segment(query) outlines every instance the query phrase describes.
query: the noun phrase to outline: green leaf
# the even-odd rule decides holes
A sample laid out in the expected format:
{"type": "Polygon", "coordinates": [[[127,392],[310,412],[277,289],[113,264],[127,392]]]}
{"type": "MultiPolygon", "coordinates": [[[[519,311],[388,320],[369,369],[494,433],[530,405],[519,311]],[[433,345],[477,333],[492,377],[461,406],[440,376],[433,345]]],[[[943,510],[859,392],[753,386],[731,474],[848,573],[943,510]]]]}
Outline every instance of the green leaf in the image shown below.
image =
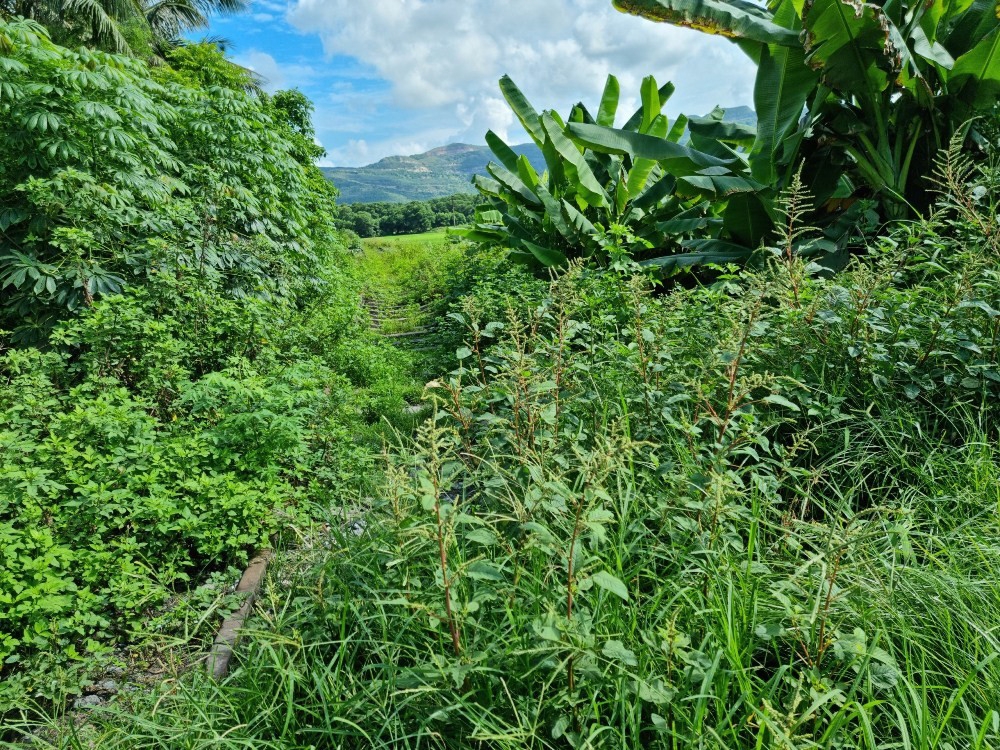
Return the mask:
{"type": "Polygon", "coordinates": [[[659,96],[659,88],[653,76],[648,76],[644,78],[641,87],[641,91],[643,118],[638,131],[645,134],[649,133],[654,121],[660,114],[662,107],[662,103],[659,96]]]}
{"type": "MultiPolygon", "coordinates": [[[[571,188],[589,205],[603,207],[608,206],[608,198],[602,186],[597,180],[579,148],[565,135],[562,125],[548,113],[542,115],[542,126],[548,141],[563,160],[563,169],[571,188]]],[[[576,124],[577,127],[601,127],[596,125],[576,124]]]]}
{"type": "Polygon", "coordinates": [[[1000,26],[983,38],[968,52],[958,58],[948,75],[949,88],[953,89],[969,107],[980,107],[993,104],[1000,94],[1000,26]]]}
{"type": "Polygon", "coordinates": [[[638,660],[634,652],[624,646],[623,642],[619,640],[608,640],[602,649],[602,654],[606,657],[614,661],[620,662],[628,666],[638,666],[638,660]]]}
{"type": "Polygon", "coordinates": [[[732,165],[733,160],[726,160],[711,156],[665,139],[618,129],[606,128],[598,125],[570,124],[569,130],[577,140],[590,148],[607,153],[627,155],[633,158],[642,158],[651,159],[664,164],[668,170],[675,174],[693,173],[708,167],[732,165]]]}
{"type": "Polygon", "coordinates": [[[488,130],[485,136],[486,142],[492,152],[509,171],[513,172],[517,172],[517,168],[518,156],[504,141],[491,130],[488,130]]]}
{"type": "Polygon", "coordinates": [[[779,623],[764,623],[757,626],[754,631],[757,636],[763,640],[770,641],[784,634],[785,630],[783,626],[779,623]]]}
{"type": "Polygon", "coordinates": [[[755,193],[763,189],[763,185],[740,176],[709,174],[702,173],[678,178],[677,192],[682,195],[693,197],[705,197],[715,199],[738,193],[755,193]]]}
{"type": "Polygon", "coordinates": [[[465,535],[466,540],[480,544],[487,547],[496,545],[498,540],[495,534],[486,529],[475,529],[465,535]]]}
{"type": "Polygon", "coordinates": [[[676,693],[676,691],[666,686],[662,678],[656,678],[651,681],[639,680],[636,686],[636,693],[640,700],[652,703],[658,705],[664,705],[670,702],[676,693]]]}
{"type": "MultiPolygon", "coordinates": [[[[636,110],[623,127],[623,129],[632,132],[638,132],[645,116],[645,103],[636,110]]],[[[660,111],[675,91],[675,85],[671,82],[667,82],[658,89],[658,93],[660,105],[660,111]]],[[[645,85],[646,78],[643,82],[645,85]]]]}
{"type": "Polygon", "coordinates": [[[723,265],[731,263],[739,263],[747,259],[752,253],[751,249],[735,243],[716,239],[686,240],[680,244],[688,251],[674,255],[650,259],[640,262],[641,266],[659,271],[663,273],[668,273],[684,268],[708,263],[723,265]]]}
{"type": "Polygon", "coordinates": [[[591,577],[594,583],[600,587],[614,594],[625,601],[629,601],[629,594],[626,586],[622,581],[607,571],[599,571],[591,577]]]}
{"type": "Polygon", "coordinates": [[[515,174],[497,164],[490,162],[487,166],[487,170],[494,179],[502,186],[521,197],[525,202],[531,205],[541,207],[541,201],[523,181],[515,174]]]}
{"type": "Polygon", "coordinates": [[[880,62],[887,68],[891,68],[885,49],[893,50],[889,29],[894,27],[879,7],[863,2],[849,3],[842,0],[807,0],[803,8],[802,21],[805,31],[806,64],[818,70],[824,83],[837,91],[856,96],[869,107],[877,107],[876,96],[888,86],[889,78],[880,62]]]}
{"type": "Polygon", "coordinates": [[[616,77],[610,74],[607,79],[600,103],[596,120],[597,124],[609,127],[613,127],[614,123],[620,96],[620,86],[616,77]]]}
{"type": "Polygon", "coordinates": [[[693,134],[721,141],[735,143],[743,145],[752,143],[756,137],[756,127],[740,123],[730,122],[709,117],[689,117],[688,130],[693,134]]]}
{"type": "Polygon", "coordinates": [[[795,404],[786,398],[778,394],[770,394],[764,398],[763,401],[773,404],[785,407],[797,412],[801,409],[795,404]]]}
{"type": "Polygon", "coordinates": [[[575,242],[577,239],[577,233],[573,226],[569,223],[563,213],[562,208],[563,201],[558,200],[540,183],[537,187],[537,193],[542,202],[545,207],[545,214],[559,233],[569,242],[575,242]]]}
{"type": "MultiPolygon", "coordinates": [[[[751,175],[760,182],[771,185],[776,182],[778,172],[776,158],[786,138],[796,129],[807,102],[818,82],[820,75],[805,63],[805,52],[803,48],[765,44],[762,48],[754,89],[754,104],[757,115],[757,137],[750,153],[751,175]]],[[[791,0],[783,0],[776,10],[776,17],[787,21],[792,29],[800,25],[791,0]]]]}
{"type": "Polygon", "coordinates": [[[566,255],[557,250],[540,246],[528,240],[520,240],[521,244],[531,253],[533,257],[545,267],[560,267],[566,265],[567,261],[566,255]]]}
{"type": "Polygon", "coordinates": [[[635,159],[632,167],[628,174],[626,185],[626,191],[629,199],[632,200],[644,191],[650,175],[657,165],[656,161],[648,159],[635,159]]]}
{"type": "Polygon", "coordinates": [[[466,571],[467,577],[477,580],[487,580],[497,582],[505,580],[503,575],[500,570],[491,564],[483,560],[479,560],[469,565],[466,571]]]}
{"type": "Polygon", "coordinates": [[[723,214],[724,228],[731,238],[744,245],[751,247],[757,247],[762,242],[774,226],[774,222],[762,200],[758,192],[743,192],[731,196],[723,214]]]}
{"type": "Polygon", "coordinates": [[[709,214],[712,204],[708,201],[702,201],[697,204],[680,212],[668,221],[657,223],[657,229],[667,235],[683,234],[707,228],[714,223],[719,223],[720,219],[709,214]]]}
{"type": "Polygon", "coordinates": [[[541,121],[538,114],[520,90],[509,76],[505,75],[500,80],[499,85],[503,96],[526,131],[536,144],[541,146],[545,139],[545,135],[542,129],[541,121]]]}

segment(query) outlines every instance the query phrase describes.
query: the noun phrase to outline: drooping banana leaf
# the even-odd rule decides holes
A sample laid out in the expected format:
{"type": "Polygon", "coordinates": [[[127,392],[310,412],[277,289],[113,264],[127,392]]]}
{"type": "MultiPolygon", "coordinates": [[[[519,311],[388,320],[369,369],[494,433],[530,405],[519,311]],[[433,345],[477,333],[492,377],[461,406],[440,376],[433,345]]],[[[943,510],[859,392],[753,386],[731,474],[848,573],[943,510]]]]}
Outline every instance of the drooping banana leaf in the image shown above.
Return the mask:
{"type": "Polygon", "coordinates": [[[802,21],[805,31],[806,64],[819,70],[823,81],[833,89],[856,97],[871,107],[875,107],[875,99],[889,84],[889,75],[878,63],[886,59],[885,50],[889,42],[887,29],[880,22],[890,23],[878,7],[858,0],[806,0],[803,9],[802,21]]]}
{"type": "Polygon", "coordinates": [[[657,229],[668,235],[679,235],[701,230],[721,224],[721,220],[710,213],[712,205],[710,201],[703,201],[678,213],[667,221],[657,223],[657,229]]]}
{"type": "MultiPolygon", "coordinates": [[[[806,104],[818,81],[818,73],[805,64],[805,52],[803,48],[766,45],[762,47],[754,89],[754,103],[757,115],[757,136],[750,153],[749,160],[753,179],[768,185],[775,183],[778,173],[777,156],[783,142],[795,129],[804,112],[806,104]]],[[[792,0],[782,0],[775,10],[775,21],[793,30],[798,30],[801,24],[792,0]]]]}
{"type": "Polygon", "coordinates": [[[756,139],[756,130],[754,126],[740,123],[728,122],[710,117],[689,117],[688,128],[691,133],[707,138],[742,145],[749,145],[756,139]]]}
{"type": "Polygon", "coordinates": [[[703,197],[711,199],[718,199],[739,193],[752,193],[762,190],[764,186],[746,178],[733,175],[697,174],[678,177],[677,194],[687,197],[703,197]]]}
{"type": "Polygon", "coordinates": [[[703,264],[720,264],[739,263],[749,258],[752,253],[751,249],[734,243],[716,239],[704,239],[684,241],[680,244],[687,251],[679,253],[641,261],[640,265],[665,275],[669,274],[680,269],[703,264]]]}
{"type": "Polygon", "coordinates": [[[520,177],[503,167],[492,162],[487,165],[487,170],[490,174],[501,186],[514,193],[520,196],[523,200],[532,205],[541,206],[541,202],[528,186],[524,184],[520,177]]]}
{"type": "Polygon", "coordinates": [[[521,244],[530,252],[539,263],[546,267],[559,267],[567,264],[567,258],[562,252],[551,248],[541,246],[528,240],[521,240],[521,244]]]}
{"type": "Polygon", "coordinates": [[[774,23],[768,10],[745,0],[614,0],[614,6],[621,11],[653,20],[696,29],[708,33],[721,35],[734,40],[746,40],[766,44],[779,44],[789,46],[799,46],[797,34],[774,23]]]}
{"type": "MultiPolygon", "coordinates": [[[[564,128],[550,113],[544,113],[541,120],[542,127],[548,141],[563,160],[563,169],[567,179],[576,192],[587,204],[595,206],[608,206],[608,197],[601,185],[597,180],[578,147],[565,135],[564,128]]],[[[571,123],[576,127],[602,127],[581,123],[571,123]]]]}
{"type": "Polygon", "coordinates": [[[730,197],[723,214],[723,227],[730,237],[742,244],[752,248],[759,246],[771,232],[774,227],[774,221],[759,193],[739,193],[730,197]]]}
{"type": "Polygon", "coordinates": [[[486,142],[492,152],[508,170],[513,172],[517,171],[517,155],[504,141],[491,130],[488,130],[485,136],[486,142]]]}
{"type": "Polygon", "coordinates": [[[665,174],[654,180],[644,192],[632,201],[633,207],[642,210],[648,210],[655,206],[665,199],[672,195],[676,187],[676,179],[673,175],[665,174]]]}
{"type": "MultiPolygon", "coordinates": [[[[973,2],[953,3],[958,6],[967,5],[963,10],[951,7],[945,12],[942,21],[936,28],[936,39],[944,45],[952,57],[957,59],[967,53],[998,25],[995,0],[973,0],[973,2]]],[[[927,25],[923,24],[926,32],[927,25]]]]}
{"type": "Polygon", "coordinates": [[[580,124],[570,124],[569,130],[575,138],[588,147],[600,151],[625,155],[635,158],[643,158],[665,163],[672,174],[694,173],[701,169],[716,166],[730,166],[734,161],[714,157],[668,140],[623,130],[580,124]]]}

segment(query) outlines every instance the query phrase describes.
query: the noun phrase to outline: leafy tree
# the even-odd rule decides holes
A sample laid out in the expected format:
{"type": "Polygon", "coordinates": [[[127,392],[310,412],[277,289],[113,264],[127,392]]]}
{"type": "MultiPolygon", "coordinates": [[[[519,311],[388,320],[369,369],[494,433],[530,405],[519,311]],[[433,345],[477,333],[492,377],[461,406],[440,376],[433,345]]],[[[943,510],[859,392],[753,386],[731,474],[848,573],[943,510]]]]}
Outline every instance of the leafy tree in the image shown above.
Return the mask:
{"type": "Polygon", "coordinates": [[[457,194],[420,202],[398,203],[382,202],[346,204],[337,206],[337,224],[356,233],[362,237],[416,233],[437,227],[455,227],[466,224],[472,220],[479,197],[471,194],[457,194]]]}
{"type": "Polygon", "coordinates": [[[267,103],[244,89],[248,74],[228,64],[212,45],[194,45],[172,51],[169,67],[153,70],[136,60],[83,49],[74,51],[55,45],[39,25],[31,21],[0,22],[0,176],[0,328],[15,330],[22,341],[43,335],[54,322],[98,297],[163,271],[221,274],[229,291],[236,296],[284,296],[307,278],[298,271],[314,265],[317,252],[333,228],[328,216],[335,191],[314,166],[302,164],[298,137],[267,103]]]}
{"type": "Polygon", "coordinates": [[[433,221],[433,215],[430,209],[425,204],[417,202],[413,202],[406,205],[403,211],[403,219],[408,229],[414,233],[425,232],[431,228],[433,221]]]}
{"type": "Polygon", "coordinates": [[[56,41],[67,43],[82,43],[114,52],[127,54],[159,51],[177,43],[184,32],[208,27],[208,17],[211,13],[244,11],[249,5],[248,0],[0,0],[0,18],[24,17],[38,21],[47,27],[56,41]]]}
{"type": "Polygon", "coordinates": [[[316,133],[312,121],[312,116],[314,109],[312,102],[299,90],[283,90],[275,93],[270,99],[270,103],[277,116],[287,125],[296,137],[301,162],[311,164],[326,154],[325,149],[316,142],[316,133]]]}
{"type": "Polygon", "coordinates": [[[362,237],[373,237],[378,235],[379,231],[379,222],[369,211],[357,211],[352,214],[353,224],[353,231],[362,237]]]}

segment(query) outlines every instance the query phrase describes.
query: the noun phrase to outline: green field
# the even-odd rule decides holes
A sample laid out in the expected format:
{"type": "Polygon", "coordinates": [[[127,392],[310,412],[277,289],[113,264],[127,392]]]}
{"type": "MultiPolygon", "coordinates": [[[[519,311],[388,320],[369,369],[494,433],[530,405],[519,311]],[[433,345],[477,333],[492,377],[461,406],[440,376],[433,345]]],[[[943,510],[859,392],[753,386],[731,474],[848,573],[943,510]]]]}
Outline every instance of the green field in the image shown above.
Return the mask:
{"type": "Polygon", "coordinates": [[[378,237],[362,239],[365,248],[377,248],[389,245],[396,246],[410,246],[423,243],[443,244],[449,241],[448,228],[441,227],[426,232],[415,234],[378,237]]]}

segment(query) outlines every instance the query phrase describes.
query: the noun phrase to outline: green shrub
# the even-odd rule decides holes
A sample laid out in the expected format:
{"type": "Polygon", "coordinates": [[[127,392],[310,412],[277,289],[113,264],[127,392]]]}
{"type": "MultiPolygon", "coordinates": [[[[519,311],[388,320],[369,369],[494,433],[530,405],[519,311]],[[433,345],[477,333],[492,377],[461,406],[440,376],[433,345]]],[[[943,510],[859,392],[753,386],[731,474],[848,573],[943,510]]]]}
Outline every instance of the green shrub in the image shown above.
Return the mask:
{"type": "Polygon", "coordinates": [[[100,300],[54,330],[48,351],[13,349],[0,351],[0,514],[4,566],[0,576],[0,653],[3,676],[0,707],[34,694],[51,699],[77,684],[46,675],[76,664],[85,671],[113,647],[139,646],[158,629],[177,627],[180,619],[163,608],[207,575],[244,561],[248,553],[288,527],[307,525],[318,509],[341,503],[340,493],[365,481],[373,446],[356,438],[370,423],[402,411],[400,376],[408,367],[389,346],[359,341],[359,297],[340,272],[329,272],[329,295],[303,309],[259,299],[234,300],[210,277],[155,275],[149,283],[100,300]]]}

